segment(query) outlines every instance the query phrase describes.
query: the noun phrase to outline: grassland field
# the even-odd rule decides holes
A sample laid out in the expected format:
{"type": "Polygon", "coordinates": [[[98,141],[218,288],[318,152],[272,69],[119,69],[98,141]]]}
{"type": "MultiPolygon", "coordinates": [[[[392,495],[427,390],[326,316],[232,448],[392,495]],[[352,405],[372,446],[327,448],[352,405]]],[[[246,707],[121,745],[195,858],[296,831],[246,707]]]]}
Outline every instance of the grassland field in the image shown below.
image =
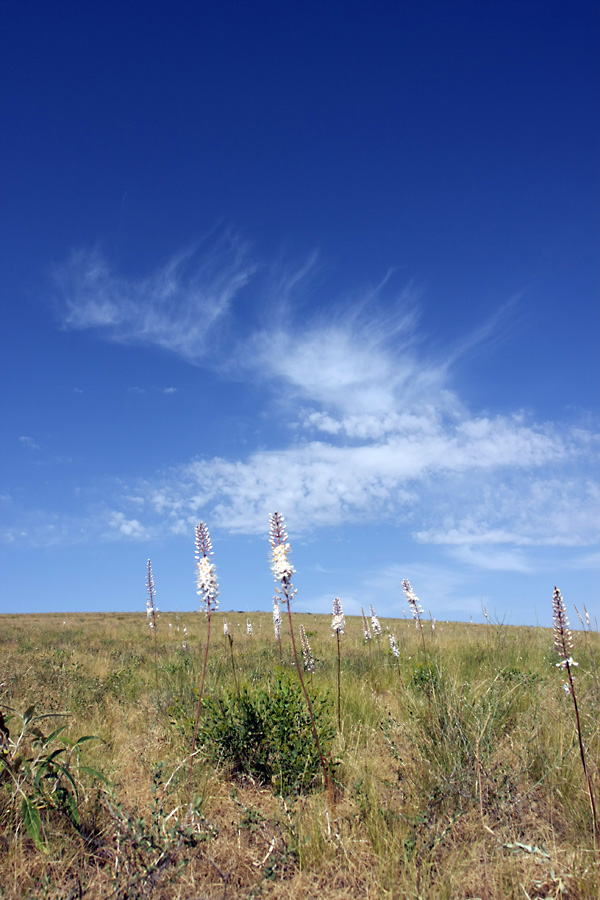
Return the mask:
{"type": "MultiPolygon", "coordinates": [[[[555,898],[559,900],[599,900],[600,868],[570,693],[566,692],[551,628],[423,622],[425,648],[412,620],[381,619],[383,634],[365,643],[361,618],[348,616],[340,645],[340,723],[338,728],[338,656],[329,616],[293,612],[294,633],[304,624],[316,669],[304,676],[317,710],[333,788],[333,804],[318,766],[311,768],[312,735],[298,712],[299,695],[287,617],[283,621],[281,650],[274,636],[271,613],[213,612],[199,733],[192,758],[192,740],[208,620],[199,612],[161,612],[155,634],[143,613],[0,615],[0,711],[3,717],[0,774],[0,898],[210,900],[386,898],[435,900],[555,898]],[[396,636],[399,658],[391,653],[388,630],[396,636]],[[233,642],[222,631],[226,618],[233,642]]],[[[573,633],[577,699],[591,785],[600,795],[600,634],[590,629],[573,633]]]]}

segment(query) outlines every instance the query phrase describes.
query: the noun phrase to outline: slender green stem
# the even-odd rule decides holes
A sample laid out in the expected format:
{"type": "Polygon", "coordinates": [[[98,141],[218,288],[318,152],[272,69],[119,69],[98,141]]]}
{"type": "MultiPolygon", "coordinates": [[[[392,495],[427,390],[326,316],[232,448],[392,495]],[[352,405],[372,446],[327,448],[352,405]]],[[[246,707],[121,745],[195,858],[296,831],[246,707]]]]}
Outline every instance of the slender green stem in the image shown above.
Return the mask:
{"type": "Polygon", "coordinates": [[[154,635],[154,651],[155,673],[156,688],[157,700],[157,704],[160,704],[159,697],[159,686],[158,675],[157,652],[157,630],[155,624],[153,629],[154,635]]]}

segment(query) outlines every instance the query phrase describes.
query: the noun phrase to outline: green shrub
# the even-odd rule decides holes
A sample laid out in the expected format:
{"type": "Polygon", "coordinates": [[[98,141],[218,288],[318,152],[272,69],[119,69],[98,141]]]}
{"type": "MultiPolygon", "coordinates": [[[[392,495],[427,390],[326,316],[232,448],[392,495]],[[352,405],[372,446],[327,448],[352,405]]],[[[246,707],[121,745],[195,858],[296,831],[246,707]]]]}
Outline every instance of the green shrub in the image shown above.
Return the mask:
{"type": "MultiPolygon", "coordinates": [[[[239,694],[228,692],[219,698],[203,698],[203,713],[197,739],[209,759],[229,766],[232,772],[247,773],[263,783],[271,784],[275,792],[285,795],[297,793],[314,785],[321,771],[320,761],[305,700],[299,686],[280,676],[265,688],[242,688],[239,694]]],[[[315,723],[324,755],[328,756],[335,733],[329,699],[315,694],[312,698],[315,723]]]]}

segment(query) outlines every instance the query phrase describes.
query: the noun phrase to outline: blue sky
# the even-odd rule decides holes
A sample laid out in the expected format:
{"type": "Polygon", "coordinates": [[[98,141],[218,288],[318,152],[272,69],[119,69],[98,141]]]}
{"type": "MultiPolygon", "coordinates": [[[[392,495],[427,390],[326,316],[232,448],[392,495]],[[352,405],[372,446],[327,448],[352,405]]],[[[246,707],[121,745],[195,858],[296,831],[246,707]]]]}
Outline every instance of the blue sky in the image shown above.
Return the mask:
{"type": "Polygon", "coordinates": [[[146,558],[152,558],[159,607],[195,610],[194,524],[204,519],[212,534],[223,609],[269,609],[274,587],[268,565],[268,513],[280,509],[290,530],[299,610],[328,613],[337,594],[350,614],[373,603],[380,616],[402,616],[404,577],[437,619],[482,620],[482,610],[507,623],[550,624],[552,591],[558,583],[566,601],[599,617],[599,309],[600,11],[594,2],[261,2],[3,2],[1,228],[2,353],[1,612],[144,609],[146,558]]]}

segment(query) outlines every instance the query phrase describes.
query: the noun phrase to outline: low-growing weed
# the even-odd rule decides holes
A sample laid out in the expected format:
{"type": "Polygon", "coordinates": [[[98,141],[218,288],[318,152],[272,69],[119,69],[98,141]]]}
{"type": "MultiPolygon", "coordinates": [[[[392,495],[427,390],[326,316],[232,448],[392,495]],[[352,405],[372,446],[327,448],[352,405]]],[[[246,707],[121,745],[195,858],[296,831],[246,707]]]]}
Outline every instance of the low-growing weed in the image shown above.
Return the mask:
{"type": "Polygon", "coordinates": [[[79,806],[82,794],[81,774],[85,773],[101,780],[105,780],[99,772],[82,763],[81,748],[84,743],[98,738],[84,736],[72,741],[62,734],[67,726],[63,725],[46,734],[42,730],[42,723],[66,715],[54,713],[35,715],[35,706],[31,706],[22,714],[12,708],[6,718],[0,712],[0,796],[4,794],[3,813],[7,825],[16,831],[21,822],[40,851],[45,849],[45,843],[43,814],[51,811],[62,816],[78,829],[81,824],[79,806]]]}

